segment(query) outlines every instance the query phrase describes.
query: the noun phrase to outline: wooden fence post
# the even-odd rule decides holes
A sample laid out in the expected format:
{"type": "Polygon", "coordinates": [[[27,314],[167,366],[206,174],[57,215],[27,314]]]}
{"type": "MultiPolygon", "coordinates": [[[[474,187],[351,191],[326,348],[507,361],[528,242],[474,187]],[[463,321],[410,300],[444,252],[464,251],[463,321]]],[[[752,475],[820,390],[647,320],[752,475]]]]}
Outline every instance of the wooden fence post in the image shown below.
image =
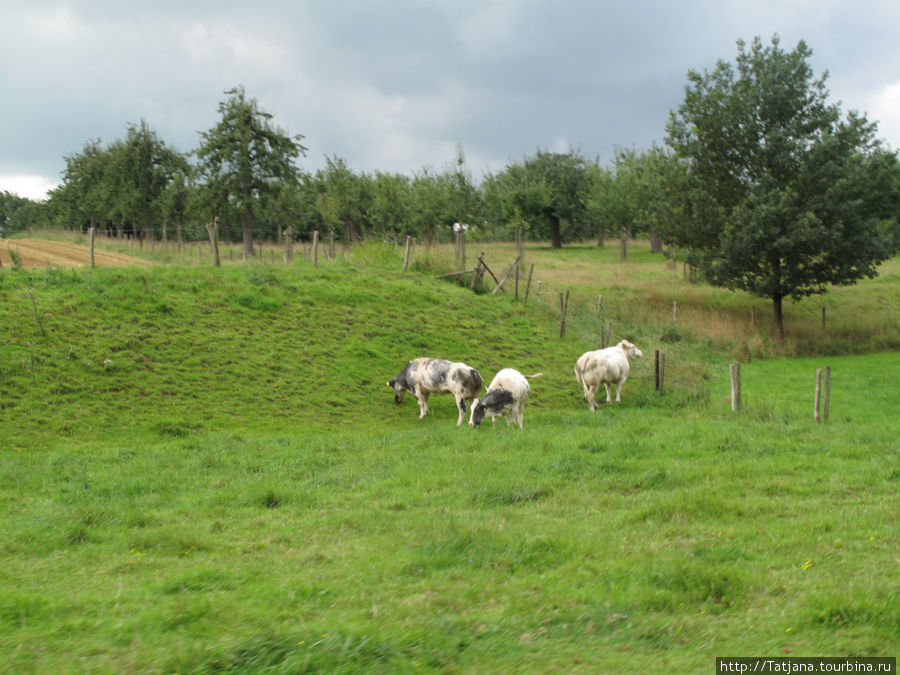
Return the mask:
{"type": "Polygon", "coordinates": [[[733,413],[741,410],[742,403],[741,398],[740,364],[736,363],[732,363],[730,367],[731,387],[731,404],[733,413]]]}
{"type": "Polygon", "coordinates": [[[518,269],[519,256],[518,255],[514,262],[505,272],[493,290],[492,295],[496,294],[502,287],[508,279],[512,273],[514,269],[518,269]]]}
{"type": "Polygon", "coordinates": [[[95,235],[96,227],[89,227],[89,237],[90,259],[90,265],[92,269],[95,265],[94,253],[95,235]]]}
{"type": "Polygon", "coordinates": [[[569,298],[569,290],[567,290],[564,298],[562,293],[560,293],[561,314],[560,327],[560,338],[564,337],[565,329],[565,323],[567,311],[568,302],[569,298]]]}
{"type": "Polygon", "coordinates": [[[817,424],[828,420],[830,401],[830,365],[823,369],[816,369],[816,382],[814,402],[814,420],[817,424]],[[824,374],[824,384],[823,381],[823,372],[824,374]]]}
{"type": "Polygon", "coordinates": [[[665,354],[660,352],[659,374],[658,391],[660,396],[664,395],[665,363],[665,354]]]}
{"type": "Polygon", "coordinates": [[[821,391],[822,369],[816,369],[816,380],[814,402],[814,419],[815,423],[820,423],[820,403],[821,391]]]}
{"type": "Polygon", "coordinates": [[[531,263],[527,282],[524,300],[524,305],[527,305],[530,289],[532,278],[534,263],[531,263]]]}
{"type": "Polygon", "coordinates": [[[288,264],[292,261],[293,255],[293,247],[292,228],[290,227],[286,227],[283,233],[285,246],[284,257],[284,264],[288,264]]]}
{"type": "Polygon", "coordinates": [[[318,256],[318,241],[319,233],[317,229],[313,233],[313,241],[312,245],[313,253],[313,264],[314,268],[317,268],[318,256]]]}
{"type": "Polygon", "coordinates": [[[470,290],[474,292],[476,288],[478,282],[483,275],[484,271],[483,266],[483,262],[479,256],[479,261],[474,270],[470,286],[470,290]]]}
{"type": "Polygon", "coordinates": [[[677,301],[673,301],[673,322],[677,322],[677,301]]]}
{"type": "Polygon", "coordinates": [[[515,301],[517,302],[519,298],[519,266],[520,265],[516,264],[515,269],[515,301]]]}
{"type": "Polygon", "coordinates": [[[659,350],[654,350],[655,372],[655,386],[657,391],[659,391],[660,385],[660,354],[659,350]]]}
{"type": "Polygon", "coordinates": [[[404,275],[407,271],[410,254],[410,250],[412,237],[407,234],[405,242],[405,250],[403,270],[404,275]]]}
{"type": "Polygon", "coordinates": [[[215,216],[212,222],[205,224],[210,240],[212,259],[214,266],[219,267],[221,264],[218,247],[219,216],[215,216]]]}

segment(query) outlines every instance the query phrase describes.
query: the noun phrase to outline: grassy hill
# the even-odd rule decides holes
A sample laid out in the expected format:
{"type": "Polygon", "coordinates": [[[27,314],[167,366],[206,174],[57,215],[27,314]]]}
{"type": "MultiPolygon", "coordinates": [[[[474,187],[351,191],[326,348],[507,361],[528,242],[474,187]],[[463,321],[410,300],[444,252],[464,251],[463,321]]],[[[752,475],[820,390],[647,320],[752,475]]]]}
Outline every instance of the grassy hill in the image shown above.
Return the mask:
{"type": "MultiPolygon", "coordinates": [[[[400,274],[401,252],[373,244],[314,270],[308,264],[214,267],[178,264],[142,269],[0,271],[0,660],[9,671],[176,672],[366,672],[646,672],[711,670],[716,655],[894,655],[899,645],[896,393],[897,330],[886,308],[897,305],[897,260],[888,263],[884,277],[828,297],[831,323],[823,336],[816,306],[801,304],[786,310],[793,342],[778,347],[747,319],[752,300],[689,284],[638,248],[626,264],[597,249],[529,250],[536,272],[527,307],[507,294],[476,294],[432,275],[450,268],[441,250],[418,250],[410,274],[400,274]],[[422,421],[411,397],[398,407],[385,383],[410,359],[424,354],[464,360],[490,378],[501,366],[541,372],[525,410],[525,428],[456,428],[453,399],[434,396],[431,415],[422,421]],[[636,361],[621,404],[590,413],[571,372],[577,355],[596,346],[608,321],[615,335],[667,354],[666,396],[655,393],[650,357],[636,361]],[[812,423],[812,375],[825,364],[832,367],[832,413],[827,425],[812,423]],[[727,403],[727,363],[744,360],[745,410],[733,415],[727,403]],[[572,289],[565,337],[559,338],[558,293],[572,289]],[[757,361],[780,351],[819,354],[812,358],[757,361]],[[838,351],[871,352],[867,356],[820,356],[838,351]]],[[[484,246],[486,260],[501,269],[516,256],[508,246],[484,246]]]]}

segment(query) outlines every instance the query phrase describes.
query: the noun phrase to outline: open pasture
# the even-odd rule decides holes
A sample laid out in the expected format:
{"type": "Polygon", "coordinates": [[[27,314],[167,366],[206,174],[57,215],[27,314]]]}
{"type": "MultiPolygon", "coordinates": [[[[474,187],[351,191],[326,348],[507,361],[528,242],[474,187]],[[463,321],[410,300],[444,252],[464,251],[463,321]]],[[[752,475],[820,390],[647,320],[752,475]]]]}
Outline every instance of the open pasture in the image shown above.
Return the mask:
{"type": "Polygon", "coordinates": [[[734,415],[728,406],[728,362],[741,350],[641,313],[611,309],[635,290],[604,290],[604,315],[590,311],[591,286],[578,288],[585,300],[561,340],[553,303],[539,300],[557,289],[548,274],[543,293],[525,307],[508,296],[477,295],[419,272],[399,274],[395,252],[374,250],[318,270],[264,266],[42,271],[0,274],[0,439],[0,660],[10,672],[315,672],[609,672],[712,671],[716,655],[896,655],[900,644],[896,393],[897,353],[744,363],[744,410],[734,415]],[[424,421],[411,397],[398,407],[386,382],[408,358],[437,354],[471,363],[488,379],[503,366],[545,374],[533,382],[522,431],[502,424],[457,428],[452,397],[435,397],[424,421]],[[671,362],[665,397],[655,393],[650,358],[636,360],[620,404],[590,413],[572,372],[574,359],[596,345],[598,325],[607,320],[644,350],[665,349],[671,362]],[[831,416],[827,424],[812,423],[814,370],[832,366],[831,416]]]}

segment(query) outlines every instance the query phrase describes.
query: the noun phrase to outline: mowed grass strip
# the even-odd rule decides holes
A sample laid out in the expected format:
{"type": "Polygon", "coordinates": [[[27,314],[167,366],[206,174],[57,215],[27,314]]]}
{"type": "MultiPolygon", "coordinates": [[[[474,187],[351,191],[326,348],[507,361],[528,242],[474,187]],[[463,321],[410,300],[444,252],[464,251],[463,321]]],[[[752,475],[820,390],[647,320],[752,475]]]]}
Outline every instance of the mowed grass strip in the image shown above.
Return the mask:
{"type": "MultiPolygon", "coordinates": [[[[544,671],[654,672],[667,668],[702,672],[722,654],[891,655],[898,650],[897,449],[894,416],[897,354],[743,364],[744,410],[734,415],[726,403],[728,359],[688,335],[674,344],[677,360],[701,365],[678,371],[665,397],[655,393],[648,359],[637,362],[620,404],[590,413],[570,371],[575,358],[591,344],[591,329],[576,325],[563,341],[539,304],[531,310],[418,277],[374,273],[367,268],[318,271],[269,269],[60,272],[2,279],[7,330],[1,344],[3,461],[0,467],[0,652],[9,671],[179,672],[544,671]],[[452,398],[434,397],[431,416],[421,421],[412,399],[397,407],[384,383],[409,358],[427,353],[470,360],[490,377],[502,365],[546,374],[533,382],[523,431],[502,424],[457,428],[452,398]],[[831,418],[825,425],[812,423],[813,367],[832,366],[831,418]],[[27,289],[33,287],[46,335],[33,317],[27,289]]],[[[627,325],[639,344],[651,342],[658,326],[627,325]]]]}

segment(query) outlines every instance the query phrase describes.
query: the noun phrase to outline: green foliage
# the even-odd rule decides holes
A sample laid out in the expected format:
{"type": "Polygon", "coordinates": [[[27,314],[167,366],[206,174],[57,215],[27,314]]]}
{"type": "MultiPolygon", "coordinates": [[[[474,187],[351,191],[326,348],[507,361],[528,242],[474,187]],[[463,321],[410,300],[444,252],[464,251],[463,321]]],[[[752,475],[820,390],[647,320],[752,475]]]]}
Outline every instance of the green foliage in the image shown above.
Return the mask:
{"type": "Polygon", "coordinates": [[[521,164],[512,164],[486,182],[486,200],[498,209],[504,220],[524,219],[530,226],[530,234],[537,239],[550,239],[553,248],[560,248],[565,234],[580,236],[591,186],[591,175],[586,160],[575,150],[565,153],[555,153],[539,150],[534,156],[525,158],[521,164]]]}
{"type": "Polygon", "coordinates": [[[201,133],[201,144],[196,152],[199,162],[198,169],[207,197],[206,201],[210,208],[209,217],[222,216],[227,203],[242,216],[244,250],[247,255],[253,254],[253,215],[262,194],[270,192],[278,183],[296,180],[297,170],[292,161],[306,152],[300,135],[290,136],[272,123],[272,115],[261,110],[256,99],[248,99],[242,85],[224,93],[229,97],[219,104],[218,111],[223,119],[210,130],[201,133]]]}
{"type": "Polygon", "coordinates": [[[881,224],[884,218],[896,223],[900,210],[896,188],[900,174],[896,154],[882,149],[875,137],[875,125],[853,112],[842,120],[838,105],[828,103],[824,76],[817,79],[808,63],[812,52],[802,40],[792,52],[781,50],[777,36],[767,48],[757,37],[749,48],[740,41],[736,69],[721,60],[712,72],[691,72],[684,102],[670,117],[667,141],[687,164],[689,181],[681,195],[685,218],[663,231],[671,243],[691,249],[691,263],[700,266],[710,283],[773,299],[776,326],[782,331],[782,299],[824,293],[829,285],[851,284],[875,274],[875,267],[893,253],[893,243],[885,237],[881,224]]]}
{"type": "Polygon", "coordinates": [[[7,237],[17,232],[39,228],[43,226],[43,215],[46,209],[44,203],[31,200],[3,190],[0,194],[0,237],[7,237]]]}

